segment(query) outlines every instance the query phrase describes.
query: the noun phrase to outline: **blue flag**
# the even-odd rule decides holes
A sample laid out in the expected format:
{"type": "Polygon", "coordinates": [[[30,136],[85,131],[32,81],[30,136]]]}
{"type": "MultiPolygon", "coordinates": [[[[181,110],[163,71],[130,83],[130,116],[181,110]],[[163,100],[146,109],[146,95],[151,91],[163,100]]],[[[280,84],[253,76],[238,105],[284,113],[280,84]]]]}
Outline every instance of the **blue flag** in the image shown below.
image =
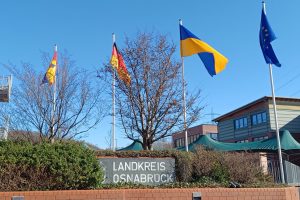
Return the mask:
{"type": "Polygon", "coordinates": [[[261,18],[261,23],[259,35],[260,45],[265,59],[266,63],[270,64],[274,64],[279,67],[281,66],[281,65],[278,60],[270,43],[276,39],[276,37],[268,21],[266,16],[264,4],[263,6],[261,18]]]}

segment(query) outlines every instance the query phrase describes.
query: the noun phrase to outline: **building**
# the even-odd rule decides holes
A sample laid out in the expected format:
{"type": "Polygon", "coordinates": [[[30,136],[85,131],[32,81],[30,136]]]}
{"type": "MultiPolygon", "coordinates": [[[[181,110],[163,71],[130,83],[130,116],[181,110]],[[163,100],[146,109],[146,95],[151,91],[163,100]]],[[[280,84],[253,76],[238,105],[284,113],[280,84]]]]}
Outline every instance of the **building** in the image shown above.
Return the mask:
{"type": "MultiPolygon", "coordinates": [[[[218,130],[218,137],[219,141],[230,142],[244,142],[255,141],[265,139],[275,134],[276,132],[274,116],[272,97],[265,96],[241,107],[236,109],[217,118],[212,121],[217,122],[218,130]]],[[[299,143],[300,139],[300,99],[296,98],[276,97],[279,130],[288,130],[299,143]]]]}
{"type": "Polygon", "coordinates": [[[11,92],[12,80],[12,76],[0,76],[0,102],[9,102],[11,92]]]}
{"type": "MultiPolygon", "coordinates": [[[[8,102],[10,101],[10,97],[12,84],[12,76],[0,76],[0,103],[3,102],[8,102]]],[[[5,116],[5,121],[1,124],[5,127],[1,127],[0,125],[0,140],[2,139],[6,139],[8,134],[8,128],[9,120],[9,116],[5,116]]]]}
{"type": "MultiPolygon", "coordinates": [[[[203,124],[201,125],[200,125],[193,127],[187,129],[188,137],[188,142],[189,144],[193,142],[198,139],[199,136],[202,135],[209,134],[212,139],[218,140],[218,135],[217,126],[212,124],[203,124]]],[[[185,146],[185,133],[184,131],[182,132],[177,132],[172,135],[172,143],[174,148],[185,146]]]]}

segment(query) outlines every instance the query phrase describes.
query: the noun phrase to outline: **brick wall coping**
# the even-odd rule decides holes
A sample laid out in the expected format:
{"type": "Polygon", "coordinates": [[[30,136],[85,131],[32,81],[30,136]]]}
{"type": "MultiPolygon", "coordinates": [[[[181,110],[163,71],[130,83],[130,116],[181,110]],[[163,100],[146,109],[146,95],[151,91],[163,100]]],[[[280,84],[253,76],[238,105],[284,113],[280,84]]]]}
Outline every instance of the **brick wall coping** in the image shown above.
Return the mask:
{"type": "Polygon", "coordinates": [[[192,196],[193,192],[200,192],[203,200],[299,200],[299,192],[297,187],[287,187],[285,188],[191,188],[183,189],[185,188],[176,189],[178,188],[170,189],[123,189],[79,190],[46,191],[27,191],[5,192],[0,192],[0,200],[11,200],[13,196],[23,196],[25,200],[96,200],[100,199],[113,200],[180,200],[192,200],[192,196]]]}

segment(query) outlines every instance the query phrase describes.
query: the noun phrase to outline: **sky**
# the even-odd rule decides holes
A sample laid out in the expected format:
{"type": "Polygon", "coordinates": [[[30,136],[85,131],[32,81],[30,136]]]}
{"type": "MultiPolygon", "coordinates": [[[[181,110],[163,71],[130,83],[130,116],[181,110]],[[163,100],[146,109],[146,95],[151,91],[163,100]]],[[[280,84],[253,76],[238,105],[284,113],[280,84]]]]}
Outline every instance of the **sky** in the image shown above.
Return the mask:
{"type": "MultiPolygon", "coordinates": [[[[197,55],[184,58],[185,72],[185,79],[188,85],[187,90],[191,92],[200,89],[202,93],[200,105],[205,106],[201,119],[197,123],[210,123],[211,118],[217,117],[264,96],[271,96],[271,90],[268,66],[265,62],[259,44],[258,36],[262,5],[260,0],[192,0],[188,1],[166,0],[126,0],[84,0],[0,0],[0,7],[0,63],[13,63],[18,66],[23,62],[31,63],[39,71],[44,70],[41,58],[41,52],[53,53],[53,45],[57,44],[59,50],[67,50],[75,61],[78,67],[93,71],[102,67],[103,63],[107,62],[111,55],[112,43],[111,34],[115,33],[118,46],[122,48],[125,36],[132,38],[140,31],[155,31],[167,35],[169,40],[176,43],[178,60],[180,59],[179,48],[179,30],[178,19],[183,19],[183,25],[199,38],[211,45],[229,59],[226,69],[212,78],[207,72],[197,55]]],[[[278,39],[272,43],[275,52],[283,67],[278,68],[274,66],[273,71],[276,96],[300,98],[300,66],[299,62],[300,52],[300,26],[299,22],[300,16],[300,0],[283,1],[275,0],[266,0],[267,17],[278,39]]],[[[107,117],[94,129],[85,136],[84,140],[103,148],[109,146],[105,140],[111,128],[111,117],[107,117]]],[[[125,146],[131,143],[129,140],[125,139],[121,129],[116,127],[117,147],[125,146]]],[[[0,64],[0,76],[9,74],[0,64]]]]}

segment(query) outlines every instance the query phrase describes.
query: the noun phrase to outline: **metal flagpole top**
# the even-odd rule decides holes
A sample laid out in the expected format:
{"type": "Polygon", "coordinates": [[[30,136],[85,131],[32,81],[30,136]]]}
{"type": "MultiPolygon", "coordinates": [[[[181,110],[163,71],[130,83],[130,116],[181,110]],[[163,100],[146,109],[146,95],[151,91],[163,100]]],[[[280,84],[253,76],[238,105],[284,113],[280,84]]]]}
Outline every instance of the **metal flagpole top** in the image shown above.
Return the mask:
{"type": "Polygon", "coordinates": [[[266,13],[266,6],[265,1],[262,1],[263,8],[265,15],[266,13]]]}
{"type": "Polygon", "coordinates": [[[115,33],[112,33],[112,38],[114,44],[116,40],[115,36],[115,33]]]}
{"type": "Polygon", "coordinates": [[[179,19],[179,24],[182,25],[184,25],[182,23],[182,19],[179,19]]]}

